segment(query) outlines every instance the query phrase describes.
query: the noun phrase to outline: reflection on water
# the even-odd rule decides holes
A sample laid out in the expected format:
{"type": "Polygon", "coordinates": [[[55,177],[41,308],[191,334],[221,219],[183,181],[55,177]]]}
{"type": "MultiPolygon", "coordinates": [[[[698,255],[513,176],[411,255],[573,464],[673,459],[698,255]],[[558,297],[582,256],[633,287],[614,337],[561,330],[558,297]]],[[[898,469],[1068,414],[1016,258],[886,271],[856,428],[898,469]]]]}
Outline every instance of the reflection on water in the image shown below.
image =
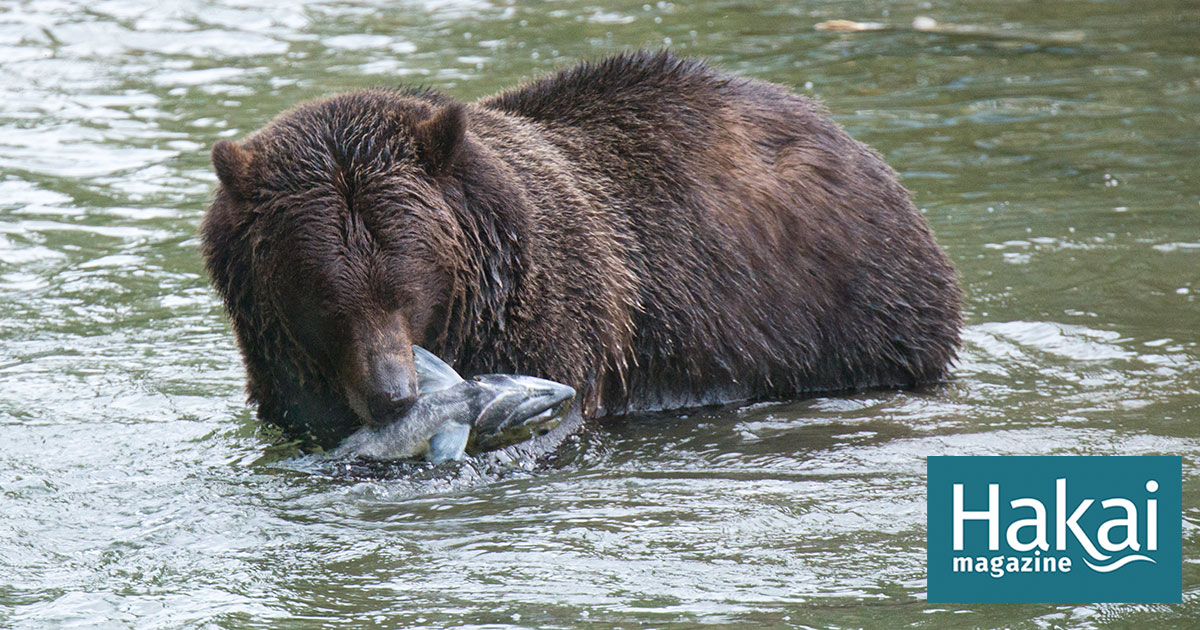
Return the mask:
{"type": "Polygon", "coordinates": [[[218,626],[455,625],[499,627],[660,626],[698,622],[779,626],[1188,627],[1199,613],[1200,314],[1200,185],[1194,164],[1200,140],[1200,10],[1185,3],[856,3],[518,3],[499,0],[277,3],[249,1],[151,3],[122,1],[0,3],[0,427],[0,625],[218,626]],[[459,471],[389,479],[279,455],[242,403],[242,370],[219,306],[204,280],[195,231],[213,183],[206,150],[219,138],[241,136],[299,100],[354,87],[422,82],[470,99],[575,59],[634,46],[667,46],[819,97],[855,136],[876,146],[901,173],[964,277],[970,324],[954,381],[941,387],[597,422],[549,471],[459,471]],[[937,606],[924,603],[924,457],[945,454],[1184,454],[1184,604],[1175,606],[937,606]],[[852,34],[816,32],[817,21],[844,18],[908,25],[918,15],[989,28],[991,33],[939,34],[902,29],[852,34]]]}

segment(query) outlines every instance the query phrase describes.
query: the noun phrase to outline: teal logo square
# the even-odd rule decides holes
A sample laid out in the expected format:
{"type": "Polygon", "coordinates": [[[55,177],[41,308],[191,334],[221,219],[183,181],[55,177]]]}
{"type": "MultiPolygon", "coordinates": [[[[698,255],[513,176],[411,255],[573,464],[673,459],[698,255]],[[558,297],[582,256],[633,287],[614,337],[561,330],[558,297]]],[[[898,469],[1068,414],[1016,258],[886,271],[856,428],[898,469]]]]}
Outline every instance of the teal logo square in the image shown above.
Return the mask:
{"type": "Polygon", "coordinates": [[[1072,603],[1097,602],[1180,603],[1182,594],[1182,457],[1165,456],[1052,456],[974,457],[940,456],[927,459],[927,541],[928,601],[948,603],[1008,602],[1072,603]]]}

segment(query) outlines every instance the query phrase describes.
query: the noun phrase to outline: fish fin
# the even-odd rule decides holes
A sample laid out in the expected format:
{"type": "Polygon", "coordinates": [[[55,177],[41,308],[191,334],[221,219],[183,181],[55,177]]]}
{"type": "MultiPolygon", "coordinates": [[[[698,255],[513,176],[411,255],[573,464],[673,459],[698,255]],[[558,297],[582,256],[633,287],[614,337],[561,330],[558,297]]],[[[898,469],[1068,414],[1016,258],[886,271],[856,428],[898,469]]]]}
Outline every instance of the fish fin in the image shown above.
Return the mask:
{"type": "Polygon", "coordinates": [[[418,386],[420,393],[424,394],[449,388],[463,381],[462,377],[450,366],[435,355],[422,347],[413,345],[414,362],[418,377],[418,386]]]}
{"type": "Polygon", "coordinates": [[[471,429],[470,425],[455,422],[451,422],[431,438],[426,456],[426,460],[434,464],[438,464],[453,460],[462,460],[465,456],[465,452],[471,429]]]}

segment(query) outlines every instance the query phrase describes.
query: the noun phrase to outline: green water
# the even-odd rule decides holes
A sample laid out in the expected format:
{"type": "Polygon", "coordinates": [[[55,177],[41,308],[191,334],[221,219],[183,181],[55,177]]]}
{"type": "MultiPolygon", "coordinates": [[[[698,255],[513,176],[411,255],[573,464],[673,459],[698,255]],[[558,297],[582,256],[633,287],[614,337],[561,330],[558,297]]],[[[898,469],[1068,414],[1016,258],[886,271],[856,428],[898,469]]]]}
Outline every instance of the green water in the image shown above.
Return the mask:
{"type": "Polygon", "coordinates": [[[0,627],[680,627],[702,623],[735,627],[1193,627],[1200,614],[1200,124],[1200,7],[1187,2],[716,2],[601,5],[573,1],[520,4],[482,0],[359,3],[47,1],[0,4],[0,627]],[[904,178],[960,272],[968,298],[966,343],[952,384],[923,393],[888,393],[633,419],[599,426],[557,468],[496,479],[375,480],[333,475],[298,460],[272,458],[242,398],[242,372],[227,324],[203,275],[195,232],[214,181],[207,150],[219,138],[242,136],[301,99],[361,86],[424,83],[470,99],[577,59],[634,46],[667,46],[820,98],[853,135],[877,147],[904,178]],[[924,456],[945,454],[1171,454],[1184,456],[1184,604],[1170,606],[926,605],[924,456]],[[989,29],[978,36],[895,31],[847,34],[814,31],[813,24],[837,17],[907,24],[917,15],[989,29]]]}

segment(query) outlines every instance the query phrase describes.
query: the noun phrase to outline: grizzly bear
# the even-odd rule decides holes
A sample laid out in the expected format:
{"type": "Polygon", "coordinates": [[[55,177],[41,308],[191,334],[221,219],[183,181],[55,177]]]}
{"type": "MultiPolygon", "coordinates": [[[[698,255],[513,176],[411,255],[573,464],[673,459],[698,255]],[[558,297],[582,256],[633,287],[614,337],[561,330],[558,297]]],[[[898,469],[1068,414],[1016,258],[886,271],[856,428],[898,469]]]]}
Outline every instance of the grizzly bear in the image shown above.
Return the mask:
{"type": "Polygon", "coordinates": [[[202,226],[204,257],[229,315],[248,372],[248,394],[261,419],[313,444],[329,447],[364,423],[386,423],[401,416],[417,395],[411,345],[427,347],[463,373],[520,373],[552,379],[575,387],[583,417],[812,393],[913,386],[943,380],[959,343],[961,297],[953,269],[892,169],[874,151],[849,137],[817,104],[778,85],[725,73],[699,61],[662,53],[637,52],[585,63],[469,104],[429,89],[368,89],[301,104],[239,142],[218,141],[211,154],[220,183],[202,226]]]}

